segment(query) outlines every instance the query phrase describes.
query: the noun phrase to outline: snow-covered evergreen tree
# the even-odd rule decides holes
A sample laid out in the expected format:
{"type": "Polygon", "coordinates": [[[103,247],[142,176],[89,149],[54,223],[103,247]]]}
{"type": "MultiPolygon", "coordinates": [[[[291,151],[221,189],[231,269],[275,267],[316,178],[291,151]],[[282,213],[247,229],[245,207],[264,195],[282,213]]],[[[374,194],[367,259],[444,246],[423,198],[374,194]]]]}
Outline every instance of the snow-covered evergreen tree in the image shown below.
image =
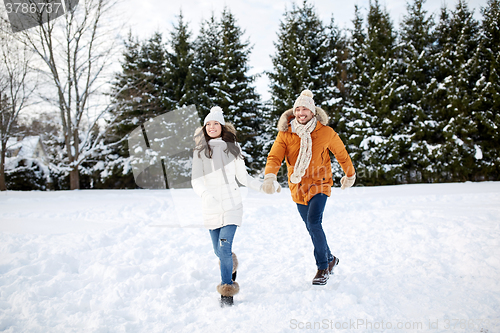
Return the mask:
{"type": "Polygon", "coordinates": [[[370,4],[367,20],[367,29],[366,34],[361,27],[362,21],[360,14],[356,9],[355,28],[351,43],[351,54],[350,69],[351,83],[349,96],[354,99],[350,102],[350,111],[355,115],[350,125],[350,145],[354,145],[354,158],[357,163],[356,167],[364,184],[371,184],[392,182],[393,178],[400,172],[400,159],[398,155],[400,142],[396,132],[399,128],[397,113],[393,112],[398,107],[398,84],[396,50],[396,36],[391,21],[387,12],[383,12],[377,0],[370,4]],[[353,43],[360,39],[364,42],[354,48],[353,43]]]}
{"type": "Polygon", "coordinates": [[[262,148],[265,141],[261,139],[262,131],[262,113],[258,95],[255,91],[253,84],[255,77],[248,74],[250,68],[248,64],[251,48],[248,41],[243,40],[244,31],[239,27],[233,14],[225,7],[219,21],[213,14],[210,19],[202,23],[200,33],[195,42],[195,55],[188,78],[189,91],[185,99],[191,101],[197,106],[201,120],[207,115],[211,107],[218,105],[224,110],[226,120],[234,125],[248,166],[251,172],[258,172],[265,162],[265,158],[262,148]]]}
{"type": "Polygon", "coordinates": [[[220,92],[219,88],[221,83],[222,73],[221,65],[222,39],[220,35],[220,25],[213,13],[209,19],[202,22],[199,34],[194,42],[194,57],[190,67],[186,82],[188,89],[184,99],[186,105],[195,104],[198,110],[199,115],[202,120],[208,114],[211,107],[218,104],[220,92]]]}
{"type": "Polygon", "coordinates": [[[258,138],[262,133],[261,123],[263,119],[260,104],[260,96],[257,94],[253,85],[255,77],[248,74],[250,68],[248,64],[251,48],[248,41],[243,40],[244,31],[239,27],[233,14],[226,7],[222,14],[220,25],[221,25],[221,37],[223,38],[221,66],[223,74],[220,89],[220,105],[228,113],[227,117],[235,126],[247,164],[252,172],[260,171],[264,164],[266,156],[263,153],[262,148],[263,142],[258,138]]]}
{"type": "Polygon", "coordinates": [[[445,170],[440,166],[439,159],[441,146],[445,144],[447,139],[444,134],[443,130],[451,116],[447,110],[447,90],[444,83],[450,80],[450,76],[454,71],[448,58],[451,51],[449,46],[451,42],[450,12],[444,7],[442,7],[440,13],[438,22],[432,34],[433,43],[431,49],[431,53],[429,57],[430,69],[430,80],[424,92],[422,101],[428,108],[429,112],[426,116],[428,125],[425,129],[424,137],[428,144],[427,149],[430,160],[430,164],[427,168],[431,175],[429,181],[439,182],[448,178],[445,170]]]}
{"type": "Polygon", "coordinates": [[[178,17],[177,25],[174,25],[173,30],[170,34],[170,38],[168,46],[166,68],[167,69],[164,88],[166,99],[167,110],[172,110],[189,104],[185,97],[188,92],[187,79],[190,67],[194,56],[193,45],[191,39],[191,33],[188,26],[185,22],[181,11],[178,17]]]}
{"type": "Polygon", "coordinates": [[[475,145],[476,153],[475,157],[477,170],[476,174],[477,180],[498,180],[500,173],[500,53],[500,0],[489,0],[486,7],[482,11],[483,17],[481,29],[480,43],[472,67],[479,72],[479,77],[473,89],[473,116],[477,129],[475,137],[475,145]]]}
{"type": "Polygon", "coordinates": [[[343,32],[335,23],[332,16],[330,23],[325,27],[326,41],[326,64],[319,70],[319,75],[322,80],[322,84],[317,91],[317,96],[324,96],[321,106],[328,111],[330,116],[330,124],[338,131],[344,132],[346,118],[343,109],[345,105],[347,92],[345,86],[347,78],[347,60],[348,54],[347,43],[347,39],[343,32]]]}
{"type": "Polygon", "coordinates": [[[443,8],[437,31],[437,52],[433,65],[438,69],[435,82],[430,86],[432,90],[429,95],[433,99],[431,104],[435,111],[433,115],[436,122],[436,128],[437,147],[433,150],[434,158],[433,162],[440,180],[466,181],[472,178],[474,172],[476,151],[474,141],[474,137],[477,131],[472,115],[472,92],[477,80],[473,78],[475,71],[472,65],[472,61],[478,45],[479,24],[473,17],[473,13],[469,10],[465,1],[460,0],[449,17],[443,8]]]}
{"type": "Polygon", "coordinates": [[[325,108],[329,114],[329,108],[339,103],[340,93],[336,90],[340,59],[335,58],[342,52],[338,32],[333,24],[327,27],[320,20],[313,5],[304,0],[301,8],[292,3],[292,9],[285,12],[278,34],[278,41],[274,43],[277,52],[272,56],[273,70],[268,73],[271,83],[270,89],[272,102],[274,109],[272,115],[276,122],[280,115],[286,110],[292,107],[295,100],[305,88],[313,92],[316,104],[325,108]]]}
{"type": "Polygon", "coordinates": [[[404,18],[401,27],[400,42],[400,55],[402,65],[399,83],[399,90],[401,94],[401,104],[398,110],[404,125],[398,132],[407,139],[404,152],[401,156],[403,160],[402,177],[401,181],[409,182],[428,181],[432,179],[432,168],[430,154],[432,148],[429,144],[435,124],[431,117],[431,110],[426,99],[425,92],[432,78],[432,69],[429,60],[433,41],[432,30],[434,23],[432,16],[427,16],[423,6],[426,0],[416,0],[411,4],[407,4],[407,14],[404,18]]]}
{"type": "Polygon", "coordinates": [[[357,175],[365,182],[373,170],[367,161],[368,153],[361,145],[366,131],[371,125],[368,118],[365,107],[368,101],[368,90],[370,83],[370,79],[368,71],[368,62],[366,52],[366,42],[367,38],[364,23],[363,17],[358,6],[355,4],[354,10],[353,28],[351,31],[347,46],[348,56],[346,62],[346,72],[347,76],[345,81],[346,97],[343,113],[345,120],[345,131],[346,145],[352,160],[357,170],[357,175]]]}
{"type": "Polygon", "coordinates": [[[105,140],[106,146],[101,154],[105,160],[94,167],[101,170],[102,185],[97,183],[96,187],[127,188],[136,188],[130,165],[127,139],[130,132],[148,120],[165,112],[172,107],[171,99],[167,99],[165,92],[166,53],[161,34],[157,32],[146,42],[141,43],[130,34],[128,39],[125,43],[124,59],[122,65],[122,72],[117,74],[112,91],[115,107],[111,113],[111,119],[105,140]]]}

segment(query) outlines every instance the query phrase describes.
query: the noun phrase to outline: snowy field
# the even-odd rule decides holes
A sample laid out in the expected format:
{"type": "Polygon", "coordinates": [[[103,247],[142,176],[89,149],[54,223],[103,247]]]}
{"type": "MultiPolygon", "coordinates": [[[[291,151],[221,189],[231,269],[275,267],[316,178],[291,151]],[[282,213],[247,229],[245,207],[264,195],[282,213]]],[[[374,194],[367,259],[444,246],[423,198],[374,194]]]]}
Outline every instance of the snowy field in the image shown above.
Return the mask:
{"type": "Polygon", "coordinates": [[[325,210],[323,225],[332,251],[340,260],[340,264],[326,286],[312,286],[311,281],[316,272],[310,239],[287,189],[273,196],[252,192],[245,194],[243,226],[236,233],[234,249],[240,260],[238,279],[241,289],[232,308],[220,309],[215,288],[219,281],[218,261],[213,253],[208,232],[200,226],[200,201],[191,190],[109,190],[45,192],[0,192],[0,331],[13,332],[325,332],[500,332],[500,182],[435,184],[355,188],[343,191],[335,187],[325,210]]]}

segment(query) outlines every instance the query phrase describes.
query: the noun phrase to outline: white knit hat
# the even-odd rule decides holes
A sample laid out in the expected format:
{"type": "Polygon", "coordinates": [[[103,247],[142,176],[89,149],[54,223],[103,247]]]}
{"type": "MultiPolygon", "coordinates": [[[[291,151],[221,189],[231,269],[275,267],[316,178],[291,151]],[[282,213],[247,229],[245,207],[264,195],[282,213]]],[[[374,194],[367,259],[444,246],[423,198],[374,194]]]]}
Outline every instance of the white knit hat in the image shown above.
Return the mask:
{"type": "Polygon", "coordinates": [[[209,114],[208,114],[204,120],[204,124],[205,126],[208,121],[216,121],[220,123],[221,125],[225,125],[225,119],[224,121],[223,111],[221,107],[217,106],[213,107],[212,107],[209,114]]]}
{"type": "Polygon", "coordinates": [[[297,107],[301,106],[305,107],[311,111],[315,115],[316,115],[316,111],[315,104],[313,98],[313,93],[309,90],[303,90],[300,95],[295,102],[293,108],[293,113],[295,116],[295,111],[297,107]]]}

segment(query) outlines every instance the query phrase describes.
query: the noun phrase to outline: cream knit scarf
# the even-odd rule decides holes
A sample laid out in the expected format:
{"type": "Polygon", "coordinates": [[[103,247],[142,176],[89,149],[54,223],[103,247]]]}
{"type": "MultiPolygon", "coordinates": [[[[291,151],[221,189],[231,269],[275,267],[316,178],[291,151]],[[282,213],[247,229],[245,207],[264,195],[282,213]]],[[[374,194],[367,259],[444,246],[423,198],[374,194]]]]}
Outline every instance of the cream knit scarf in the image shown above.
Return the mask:
{"type": "Polygon", "coordinates": [[[309,122],[303,125],[296,121],[296,119],[292,120],[291,124],[294,131],[300,138],[300,147],[299,154],[297,160],[295,164],[294,171],[290,178],[290,181],[295,184],[299,183],[304,175],[306,170],[310,163],[312,156],[312,145],[311,132],[315,129],[317,122],[316,117],[313,117],[309,122]]]}

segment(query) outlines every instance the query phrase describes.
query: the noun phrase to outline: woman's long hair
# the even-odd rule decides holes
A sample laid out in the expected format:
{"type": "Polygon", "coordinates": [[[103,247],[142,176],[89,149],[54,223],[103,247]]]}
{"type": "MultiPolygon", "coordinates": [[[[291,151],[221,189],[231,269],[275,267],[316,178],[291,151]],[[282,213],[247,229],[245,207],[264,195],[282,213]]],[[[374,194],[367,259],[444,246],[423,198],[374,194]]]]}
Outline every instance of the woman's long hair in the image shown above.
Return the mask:
{"type": "MultiPolygon", "coordinates": [[[[227,148],[223,151],[228,154],[230,153],[233,154],[235,158],[242,157],[241,150],[237,144],[237,135],[231,131],[226,128],[226,126],[221,124],[221,139],[227,143],[227,148]]],[[[204,151],[206,158],[212,158],[213,151],[208,142],[213,138],[209,136],[206,130],[206,125],[203,125],[201,133],[198,134],[200,137],[203,133],[203,138],[199,138],[201,142],[195,149],[198,150],[198,156],[201,157],[201,152],[204,151]]]]}

